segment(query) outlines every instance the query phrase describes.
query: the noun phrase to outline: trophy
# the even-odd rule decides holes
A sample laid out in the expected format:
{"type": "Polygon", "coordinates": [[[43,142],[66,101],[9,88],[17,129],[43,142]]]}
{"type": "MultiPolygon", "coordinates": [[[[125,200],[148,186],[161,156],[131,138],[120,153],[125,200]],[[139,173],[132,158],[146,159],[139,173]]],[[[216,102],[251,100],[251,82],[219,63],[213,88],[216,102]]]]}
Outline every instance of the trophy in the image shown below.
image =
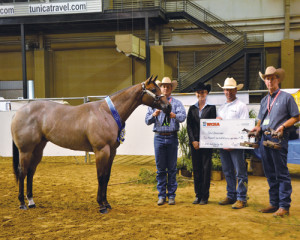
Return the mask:
{"type": "Polygon", "coordinates": [[[260,147],[259,146],[259,142],[258,144],[260,137],[260,133],[255,131],[251,131],[247,129],[244,128],[242,131],[246,132],[248,135],[248,141],[244,141],[243,143],[240,143],[240,146],[256,148],[260,147]],[[251,142],[250,139],[253,138],[255,139],[254,142],[251,142]]]}
{"type": "Polygon", "coordinates": [[[280,150],[281,148],[281,143],[280,145],[281,140],[283,137],[283,133],[281,132],[277,132],[273,129],[269,128],[263,133],[266,135],[271,135],[271,138],[279,139],[279,142],[274,142],[269,140],[265,141],[263,141],[263,145],[266,147],[273,148],[271,149],[276,149],[280,150]]]}

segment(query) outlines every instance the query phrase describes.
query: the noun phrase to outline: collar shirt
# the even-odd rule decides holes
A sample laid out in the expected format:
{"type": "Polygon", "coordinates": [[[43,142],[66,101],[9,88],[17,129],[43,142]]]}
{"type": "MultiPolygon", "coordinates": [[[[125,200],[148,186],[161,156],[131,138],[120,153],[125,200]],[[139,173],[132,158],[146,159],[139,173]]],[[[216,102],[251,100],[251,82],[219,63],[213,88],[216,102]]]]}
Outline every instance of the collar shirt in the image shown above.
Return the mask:
{"type": "Polygon", "coordinates": [[[145,121],[147,125],[154,123],[153,131],[156,132],[174,132],[178,131],[180,127],[179,123],[183,122],[186,118],[186,114],[185,109],[182,103],[178,100],[172,97],[168,98],[168,99],[172,106],[172,110],[171,111],[176,114],[176,117],[170,119],[170,125],[168,126],[163,126],[163,123],[166,115],[162,110],[160,113],[156,118],[152,115],[157,109],[148,106],[148,110],[146,114],[145,121]]]}
{"type": "Polygon", "coordinates": [[[193,105],[196,106],[199,110],[199,118],[201,118],[203,110],[208,104],[207,100],[206,100],[204,105],[202,109],[199,108],[199,102],[198,101],[193,105]]]}
{"type": "Polygon", "coordinates": [[[249,112],[247,107],[246,104],[241,101],[237,98],[232,102],[227,102],[220,106],[217,112],[217,117],[220,117],[225,120],[226,119],[248,119],[249,117],[249,112]]]}
{"type": "Polygon", "coordinates": [[[276,130],[279,126],[283,124],[292,117],[297,117],[299,114],[299,110],[295,100],[292,95],[286,92],[282,91],[279,92],[279,89],[271,95],[268,93],[261,101],[260,112],[259,110],[258,119],[261,120],[261,124],[262,132],[269,128],[276,130]],[[268,97],[269,99],[269,107],[271,109],[269,114],[268,107],[268,97]]]}

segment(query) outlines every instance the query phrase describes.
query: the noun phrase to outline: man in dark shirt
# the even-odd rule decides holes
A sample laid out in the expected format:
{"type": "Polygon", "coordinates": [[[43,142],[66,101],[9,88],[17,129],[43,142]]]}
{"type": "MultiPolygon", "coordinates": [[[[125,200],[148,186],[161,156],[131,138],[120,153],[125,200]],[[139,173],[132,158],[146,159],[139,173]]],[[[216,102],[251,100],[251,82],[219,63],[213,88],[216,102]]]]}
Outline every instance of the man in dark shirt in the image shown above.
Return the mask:
{"type": "Polygon", "coordinates": [[[272,66],[266,68],[265,74],[259,73],[259,74],[269,91],[269,92],[261,101],[261,105],[258,117],[258,122],[256,126],[252,131],[262,131],[262,142],[267,140],[279,143],[279,139],[275,139],[270,135],[263,134],[265,131],[270,128],[275,130],[277,134],[283,134],[280,144],[282,149],[276,149],[265,147],[262,143],[260,146],[264,171],[268,181],[269,187],[269,197],[270,205],[267,207],[260,210],[263,213],[275,213],[272,215],[282,217],[289,214],[292,190],[291,181],[287,164],[287,157],[289,133],[289,128],[293,126],[299,119],[299,109],[293,97],[289,94],[280,90],[279,85],[284,78],[284,69],[277,69],[272,66]]]}

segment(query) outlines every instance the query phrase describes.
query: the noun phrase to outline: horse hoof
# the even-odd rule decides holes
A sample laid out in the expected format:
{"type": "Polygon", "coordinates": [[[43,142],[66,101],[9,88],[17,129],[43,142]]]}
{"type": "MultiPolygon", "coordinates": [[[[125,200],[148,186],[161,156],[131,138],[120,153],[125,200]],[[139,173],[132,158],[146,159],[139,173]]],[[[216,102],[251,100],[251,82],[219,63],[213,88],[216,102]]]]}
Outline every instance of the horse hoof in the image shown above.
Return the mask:
{"type": "Polygon", "coordinates": [[[108,204],[104,206],[108,209],[112,209],[111,205],[109,204],[108,204]]]}
{"type": "Polygon", "coordinates": [[[101,209],[99,210],[101,214],[105,214],[109,212],[108,211],[107,208],[103,208],[105,209],[101,209]]]}
{"type": "Polygon", "coordinates": [[[28,205],[28,208],[36,208],[36,205],[34,204],[32,205],[28,205]]]}
{"type": "Polygon", "coordinates": [[[27,210],[27,209],[26,205],[21,205],[20,204],[19,209],[23,210],[27,210]]]}

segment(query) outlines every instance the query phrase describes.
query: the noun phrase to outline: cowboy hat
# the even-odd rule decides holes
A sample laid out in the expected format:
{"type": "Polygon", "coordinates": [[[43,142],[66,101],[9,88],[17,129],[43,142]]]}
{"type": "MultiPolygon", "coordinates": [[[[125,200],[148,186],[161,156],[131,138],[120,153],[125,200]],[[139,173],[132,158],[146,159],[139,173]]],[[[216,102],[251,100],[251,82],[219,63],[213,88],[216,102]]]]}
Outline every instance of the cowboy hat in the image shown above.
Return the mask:
{"type": "Polygon", "coordinates": [[[195,91],[206,90],[207,90],[208,94],[209,93],[211,89],[211,85],[209,84],[205,84],[207,85],[203,84],[205,83],[199,82],[193,90],[193,91],[197,92],[195,91]]]}
{"type": "Polygon", "coordinates": [[[172,80],[168,77],[164,77],[162,80],[162,81],[157,80],[156,83],[160,88],[162,86],[160,85],[167,84],[171,84],[172,86],[173,91],[177,86],[177,82],[176,80],[170,81],[172,80]]]}
{"type": "Polygon", "coordinates": [[[224,89],[233,89],[237,88],[237,90],[239,90],[243,88],[244,84],[238,84],[237,86],[236,80],[233,78],[226,78],[224,82],[224,86],[222,87],[218,82],[218,86],[224,89]]]}
{"type": "Polygon", "coordinates": [[[265,73],[266,74],[261,74],[263,73],[259,72],[259,76],[260,76],[262,80],[264,80],[266,76],[275,75],[280,79],[281,82],[284,79],[285,73],[284,69],[278,68],[279,69],[274,68],[276,67],[270,66],[266,68],[265,73]]]}

